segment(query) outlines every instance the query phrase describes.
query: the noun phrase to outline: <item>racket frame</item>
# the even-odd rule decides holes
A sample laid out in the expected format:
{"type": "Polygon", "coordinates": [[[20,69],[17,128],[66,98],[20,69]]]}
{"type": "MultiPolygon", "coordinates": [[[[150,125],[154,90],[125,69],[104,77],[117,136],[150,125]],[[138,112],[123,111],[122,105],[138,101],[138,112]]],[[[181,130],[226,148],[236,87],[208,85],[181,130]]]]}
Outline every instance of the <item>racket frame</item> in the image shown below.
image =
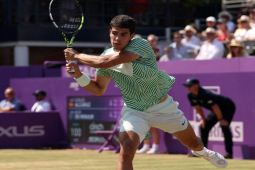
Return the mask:
{"type": "MultiPolygon", "coordinates": [[[[54,1],[55,0],[51,0],[50,4],[49,5],[49,15],[51,20],[53,24],[60,32],[66,43],[67,47],[68,48],[72,48],[73,46],[73,42],[75,38],[75,37],[79,30],[81,30],[82,27],[84,22],[84,15],[82,11],[82,8],[79,3],[78,0],[73,0],[71,1],[75,2],[79,9],[81,13],[81,22],[79,28],[75,31],[71,32],[67,32],[61,29],[55,22],[52,16],[51,11],[51,6],[54,1]],[[68,40],[67,36],[66,38],[66,34],[73,34],[70,40],[68,40]]],[[[74,69],[69,72],[69,73],[73,73],[75,72],[74,69]]],[[[74,61],[69,61],[70,63],[74,63],[74,61]]]]}

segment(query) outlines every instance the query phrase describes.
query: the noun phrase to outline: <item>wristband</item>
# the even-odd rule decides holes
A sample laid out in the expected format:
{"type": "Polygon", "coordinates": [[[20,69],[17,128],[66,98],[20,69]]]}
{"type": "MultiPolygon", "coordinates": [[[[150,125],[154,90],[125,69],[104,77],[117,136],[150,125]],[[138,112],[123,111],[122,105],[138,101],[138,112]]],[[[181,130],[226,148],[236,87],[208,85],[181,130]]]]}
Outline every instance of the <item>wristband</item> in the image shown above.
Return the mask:
{"type": "Polygon", "coordinates": [[[81,87],[87,86],[90,82],[91,80],[87,75],[82,72],[82,76],[78,78],[74,78],[78,83],[81,87]]]}

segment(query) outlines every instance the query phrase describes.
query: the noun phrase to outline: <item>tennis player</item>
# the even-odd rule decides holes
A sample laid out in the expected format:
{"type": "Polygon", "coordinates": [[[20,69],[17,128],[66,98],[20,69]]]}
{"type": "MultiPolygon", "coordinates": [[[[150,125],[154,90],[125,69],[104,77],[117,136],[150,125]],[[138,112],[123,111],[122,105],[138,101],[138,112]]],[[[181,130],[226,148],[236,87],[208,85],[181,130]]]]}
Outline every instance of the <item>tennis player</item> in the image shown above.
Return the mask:
{"type": "Polygon", "coordinates": [[[136,23],[134,19],[126,15],[118,15],[111,20],[109,33],[112,47],[104,51],[101,56],[96,56],[79,53],[72,49],[65,49],[64,51],[66,60],[76,60],[86,65],[97,68],[95,79],[91,79],[86,75],[80,71],[79,67],[75,64],[67,63],[66,67],[67,73],[74,67],[76,73],[70,74],[84,89],[95,95],[99,96],[103,94],[106,90],[111,78],[120,89],[125,103],[122,112],[122,118],[120,121],[120,127],[119,140],[121,149],[119,159],[117,166],[117,170],[133,170],[132,162],[137,149],[139,145],[144,139],[151,126],[152,127],[158,128],[175,136],[182,144],[191,149],[194,154],[211,162],[214,166],[222,168],[227,166],[227,162],[223,156],[215,152],[205,148],[200,138],[196,136],[191,126],[181,110],[178,109],[178,102],[174,101],[167,93],[171,88],[175,81],[174,77],[170,76],[165,72],[158,69],[154,53],[147,40],[139,38],[133,39],[136,23]]]}

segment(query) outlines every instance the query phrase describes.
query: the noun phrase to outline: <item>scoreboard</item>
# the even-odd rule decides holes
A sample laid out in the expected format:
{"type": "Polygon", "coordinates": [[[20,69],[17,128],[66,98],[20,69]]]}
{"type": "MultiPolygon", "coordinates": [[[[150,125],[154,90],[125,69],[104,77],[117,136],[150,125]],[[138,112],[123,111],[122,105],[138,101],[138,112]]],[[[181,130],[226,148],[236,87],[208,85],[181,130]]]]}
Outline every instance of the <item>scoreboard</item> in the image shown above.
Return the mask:
{"type": "Polygon", "coordinates": [[[115,127],[116,123],[118,117],[121,112],[124,102],[121,96],[99,96],[101,97],[95,96],[75,96],[67,98],[68,132],[68,137],[71,144],[81,144],[100,145],[104,143],[105,139],[100,135],[95,134],[96,131],[101,130],[111,130],[115,127]]]}

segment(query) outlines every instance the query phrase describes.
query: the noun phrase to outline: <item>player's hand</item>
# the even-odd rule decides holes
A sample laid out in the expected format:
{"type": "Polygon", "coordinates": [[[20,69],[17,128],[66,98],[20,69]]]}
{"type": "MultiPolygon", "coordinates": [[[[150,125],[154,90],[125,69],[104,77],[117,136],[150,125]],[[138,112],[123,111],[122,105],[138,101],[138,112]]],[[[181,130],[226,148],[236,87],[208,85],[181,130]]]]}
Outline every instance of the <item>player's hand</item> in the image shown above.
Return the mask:
{"type": "Polygon", "coordinates": [[[75,55],[79,53],[78,52],[71,48],[68,48],[64,50],[65,59],[67,60],[71,60],[71,61],[75,60],[75,55]]]}
{"type": "Polygon", "coordinates": [[[229,122],[223,119],[222,119],[219,121],[220,125],[221,126],[229,126],[229,122]]]}
{"type": "Polygon", "coordinates": [[[66,69],[66,70],[69,75],[74,78],[78,78],[82,76],[82,74],[78,65],[73,63],[69,63],[67,60],[66,69]],[[75,72],[74,73],[70,73],[70,70],[71,72],[74,68],[75,72]]]}
{"type": "Polygon", "coordinates": [[[205,128],[206,120],[202,119],[200,122],[200,125],[203,127],[201,128],[205,128]]]}

